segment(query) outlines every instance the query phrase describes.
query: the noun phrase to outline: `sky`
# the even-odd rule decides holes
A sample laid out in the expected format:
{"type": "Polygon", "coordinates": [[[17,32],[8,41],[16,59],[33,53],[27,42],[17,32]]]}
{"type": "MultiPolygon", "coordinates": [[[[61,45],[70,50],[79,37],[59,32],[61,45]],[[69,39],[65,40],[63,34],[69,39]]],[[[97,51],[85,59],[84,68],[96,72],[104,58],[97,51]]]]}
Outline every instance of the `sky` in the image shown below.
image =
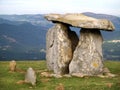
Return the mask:
{"type": "Polygon", "coordinates": [[[120,0],[0,0],[0,14],[40,14],[57,13],[74,13],[91,12],[104,14],[119,15],[120,15],[120,0]]]}

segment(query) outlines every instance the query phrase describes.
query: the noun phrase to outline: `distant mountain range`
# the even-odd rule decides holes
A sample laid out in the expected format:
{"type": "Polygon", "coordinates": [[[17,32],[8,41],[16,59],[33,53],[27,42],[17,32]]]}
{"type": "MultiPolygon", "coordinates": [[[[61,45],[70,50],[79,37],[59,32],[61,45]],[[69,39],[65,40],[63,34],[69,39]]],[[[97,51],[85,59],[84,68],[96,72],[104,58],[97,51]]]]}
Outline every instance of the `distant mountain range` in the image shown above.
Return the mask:
{"type": "MultiPolygon", "coordinates": [[[[31,24],[32,21],[21,21],[17,19],[18,18],[22,16],[13,15],[12,17],[12,15],[8,16],[10,15],[5,16],[3,14],[0,18],[0,60],[5,60],[18,59],[22,60],[20,59],[45,59],[45,45],[46,41],[45,36],[48,29],[48,26],[52,24],[48,24],[46,25],[43,23],[39,25],[38,26],[38,22],[35,26],[32,22],[31,24]],[[16,18],[15,20],[16,21],[8,20],[8,18],[10,19],[11,17],[14,18],[16,18]]],[[[46,22],[47,24],[47,21],[46,22]]]]}
{"type": "MultiPolygon", "coordinates": [[[[0,15],[0,60],[9,60],[13,59],[18,60],[30,60],[37,59],[35,60],[45,59],[45,55],[46,37],[46,33],[49,28],[52,27],[53,24],[44,19],[44,15],[38,14],[36,15],[0,15]]],[[[120,40],[120,17],[109,15],[102,14],[98,14],[87,12],[86,11],[85,15],[97,18],[107,19],[113,22],[115,26],[115,31],[111,32],[102,31],[103,36],[106,42],[107,43],[108,39],[109,41],[114,40],[120,40]]],[[[107,49],[106,45],[109,45],[107,44],[104,44],[104,55],[106,59],[111,59],[120,60],[119,50],[117,50],[117,53],[113,56],[108,55],[110,49],[107,49]],[[117,55],[117,58],[112,58],[115,57],[116,57],[117,55]]],[[[118,48],[120,48],[120,43],[117,43],[118,48]]],[[[108,46],[112,48],[111,44],[108,46]]],[[[80,30],[77,30],[77,34],[79,31],[80,30]]],[[[116,51],[115,49],[113,53],[116,51]]],[[[74,29],[73,27],[72,29],[74,29]]]]}

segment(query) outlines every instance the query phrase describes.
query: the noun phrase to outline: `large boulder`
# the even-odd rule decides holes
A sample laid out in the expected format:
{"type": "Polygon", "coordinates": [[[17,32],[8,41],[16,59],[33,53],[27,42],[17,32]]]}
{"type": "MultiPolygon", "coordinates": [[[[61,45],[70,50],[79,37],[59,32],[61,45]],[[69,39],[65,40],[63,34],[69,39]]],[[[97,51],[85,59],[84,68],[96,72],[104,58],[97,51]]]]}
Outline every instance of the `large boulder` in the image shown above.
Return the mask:
{"type": "Polygon", "coordinates": [[[100,31],[96,30],[93,30],[81,29],[80,34],[80,39],[75,51],[74,50],[73,58],[69,66],[70,74],[73,74],[78,73],[82,75],[88,75],[90,76],[100,74],[103,70],[103,62],[102,47],[103,38],[102,37],[100,31]]]}
{"type": "Polygon", "coordinates": [[[71,26],[83,28],[92,29],[107,30],[111,31],[114,30],[114,26],[109,20],[103,19],[98,19],[86,16],[83,14],[75,14],[69,13],[67,14],[51,14],[45,15],[45,18],[50,21],[57,22],[65,23],[70,25],[71,26]]]}
{"type": "Polygon", "coordinates": [[[76,44],[75,43],[77,43],[76,39],[75,41],[76,42],[72,45],[72,41],[70,40],[73,40],[72,37],[69,36],[71,36],[71,32],[74,37],[73,38],[77,38],[77,37],[76,33],[75,33],[69,29],[67,25],[61,23],[57,23],[55,26],[48,30],[50,31],[47,32],[46,41],[47,41],[46,44],[46,52],[47,50],[46,55],[47,65],[49,70],[53,70],[54,72],[54,73],[58,74],[62,74],[69,73],[69,64],[72,59],[73,53],[74,48],[75,50],[75,45],[78,45],[76,44]]]}

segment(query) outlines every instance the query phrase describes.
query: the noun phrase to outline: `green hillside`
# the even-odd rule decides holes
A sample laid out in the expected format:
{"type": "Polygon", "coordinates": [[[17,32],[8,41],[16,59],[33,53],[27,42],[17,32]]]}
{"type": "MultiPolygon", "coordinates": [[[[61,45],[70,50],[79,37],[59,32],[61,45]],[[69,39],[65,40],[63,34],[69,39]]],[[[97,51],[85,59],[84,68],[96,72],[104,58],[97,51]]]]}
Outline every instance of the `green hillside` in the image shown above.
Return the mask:
{"type": "Polygon", "coordinates": [[[120,46],[120,40],[111,40],[109,41],[104,41],[103,46],[103,54],[105,59],[110,60],[118,60],[119,62],[120,58],[120,48],[119,50],[120,46]]]}
{"type": "Polygon", "coordinates": [[[0,62],[0,90],[63,90],[63,89],[57,89],[57,88],[61,83],[65,90],[120,90],[120,62],[110,61],[105,61],[105,66],[107,66],[110,70],[113,73],[119,75],[113,78],[107,78],[89,77],[80,78],[74,77],[69,77],[58,78],[53,78],[55,77],[50,78],[42,77],[40,73],[40,71],[42,71],[46,70],[46,65],[45,61],[17,61],[17,68],[22,69],[24,71],[26,71],[28,67],[32,67],[37,73],[37,83],[36,87],[31,87],[31,84],[15,84],[20,80],[24,80],[24,73],[16,72],[13,73],[9,72],[8,67],[9,69],[9,62],[2,61],[4,62],[0,62]]]}

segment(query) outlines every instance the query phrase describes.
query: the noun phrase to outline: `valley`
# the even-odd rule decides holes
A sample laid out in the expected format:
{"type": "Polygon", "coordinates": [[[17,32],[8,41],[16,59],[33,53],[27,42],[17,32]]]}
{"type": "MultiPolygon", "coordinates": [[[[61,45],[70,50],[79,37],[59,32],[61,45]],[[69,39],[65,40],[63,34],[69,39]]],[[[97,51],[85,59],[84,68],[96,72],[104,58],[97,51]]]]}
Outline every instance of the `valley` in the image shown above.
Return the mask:
{"type": "MultiPolygon", "coordinates": [[[[44,19],[44,15],[40,14],[32,15],[27,14],[29,15],[0,15],[0,61],[5,60],[11,60],[13,59],[18,60],[22,59],[20,60],[36,60],[45,59],[46,41],[46,33],[50,27],[52,27],[53,24],[44,19]]],[[[120,60],[120,41],[119,43],[120,37],[120,17],[110,15],[102,14],[98,14],[87,12],[86,11],[85,15],[97,18],[102,18],[107,19],[112,21],[115,27],[115,31],[111,32],[107,32],[103,31],[101,32],[103,36],[104,40],[103,46],[103,50],[104,60],[120,60]]],[[[77,28],[71,27],[71,29],[77,33],[79,36],[79,31],[77,28]]]]}

